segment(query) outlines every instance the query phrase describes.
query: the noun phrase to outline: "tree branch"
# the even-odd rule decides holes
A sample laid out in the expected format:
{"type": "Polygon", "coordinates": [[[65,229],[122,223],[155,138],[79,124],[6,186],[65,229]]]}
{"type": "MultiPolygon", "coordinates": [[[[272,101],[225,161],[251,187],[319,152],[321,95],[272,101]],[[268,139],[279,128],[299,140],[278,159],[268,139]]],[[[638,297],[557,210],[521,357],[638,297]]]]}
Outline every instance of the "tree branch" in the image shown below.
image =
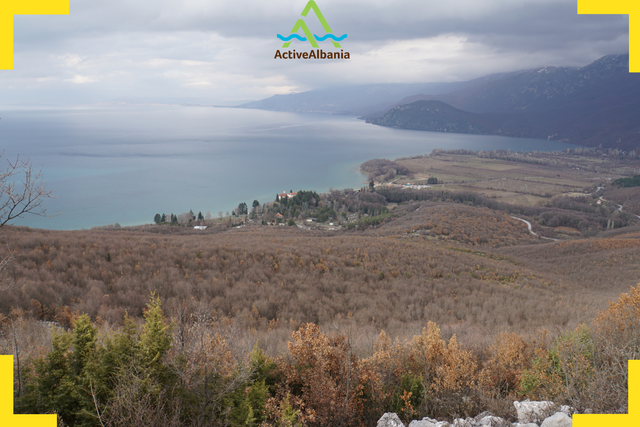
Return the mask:
{"type": "MultiPolygon", "coordinates": [[[[46,216],[46,209],[42,207],[42,203],[45,198],[53,198],[50,190],[47,190],[42,178],[42,169],[35,171],[29,159],[18,156],[15,161],[7,160],[7,165],[4,169],[0,170],[0,227],[15,219],[27,214],[42,216],[46,216]]],[[[0,158],[5,154],[2,151],[0,158]]]]}

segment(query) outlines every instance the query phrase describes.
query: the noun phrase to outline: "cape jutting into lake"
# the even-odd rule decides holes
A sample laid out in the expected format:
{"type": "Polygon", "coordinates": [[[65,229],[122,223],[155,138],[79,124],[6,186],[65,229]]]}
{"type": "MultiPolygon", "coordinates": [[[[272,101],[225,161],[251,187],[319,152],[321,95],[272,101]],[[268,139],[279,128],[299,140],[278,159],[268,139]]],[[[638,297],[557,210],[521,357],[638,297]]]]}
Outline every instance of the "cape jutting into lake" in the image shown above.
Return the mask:
{"type": "Polygon", "coordinates": [[[302,190],[325,192],[329,189],[361,188],[367,178],[357,171],[360,163],[373,158],[392,158],[429,153],[433,148],[481,150],[544,151],[561,150],[574,146],[553,141],[403,130],[374,126],[350,116],[277,112],[244,109],[176,106],[172,107],[100,107],[57,109],[1,109],[0,146],[5,150],[3,160],[15,158],[18,153],[31,159],[34,165],[42,170],[46,186],[57,198],[44,201],[49,217],[28,216],[14,224],[46,229],[79,229],[116,223],[124,226],[151,223],[156,213],[209,212],[215,217],[232,210],[241,202],[251,203],[255,198],[262,203],[274,201],[277,193],[302,190]]]}

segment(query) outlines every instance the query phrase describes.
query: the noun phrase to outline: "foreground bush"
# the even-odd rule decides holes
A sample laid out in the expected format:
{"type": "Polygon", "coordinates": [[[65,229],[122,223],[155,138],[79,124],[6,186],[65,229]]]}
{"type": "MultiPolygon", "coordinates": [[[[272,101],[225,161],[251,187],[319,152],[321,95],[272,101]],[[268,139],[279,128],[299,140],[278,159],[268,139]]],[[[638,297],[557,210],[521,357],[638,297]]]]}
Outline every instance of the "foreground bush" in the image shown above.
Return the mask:
{"type": "Polygon", "coordinates": [[[525,373],[522,379],[522,392],[533,398],[545,398],[572,405],[580,410],[589,408],[599,413],[615,412],[616,413],[628,413],[628,360],[640,359],[640,284],[628,293],[622,294],[617,302],[611,302],[609,308],[600,313],[591,326],[583,325],[573,331],[564,333],[558,337],[549,349],[537,349],[536,356],[533,361],[533,368],[525,373]]]}
{"type": "MultiPolygon", "coordinates": [[[[144,313],[144,324],[138,325],[127,316],[122,327],[115,331],[93,323],[87,315],[73,317],[71,330],[53,329],[50,349],[42,356],[26,361],[16,386],[16,410],[25,413],[57,413],[65,426],[120,426],[143,425],[166,426],[360,426],[371,425],[385,412],[396,412],[403,419],[468,417],[488,409],[501,416],[513,416],[510,402],[528,397],[570,404],[580,410],[590,408],[599,413],[627,412],[627,360],[640,357],[640,285],[614,302],[591,323],[553,338],[544,333],[529,339],[512,333],[499,333],[487,349],[463,348],[454,334],[446,339],[437,325],[429,321],[422,332],[405,341],[392,340],[383,332],[379,334],[368,357],[359,356],[354,344],[357,332],[351,327],[330,333],[309,322],[293,332],[285,354],[275,359],[265,355],[257,344],[250,350],[237,345],[240,337],[232,320],[194,312],[168,323],[157,297],[152,297],[144,313]]],[[[6,330],[28,321],[18,313],[16,318],[0,324],[6,330]]]]}

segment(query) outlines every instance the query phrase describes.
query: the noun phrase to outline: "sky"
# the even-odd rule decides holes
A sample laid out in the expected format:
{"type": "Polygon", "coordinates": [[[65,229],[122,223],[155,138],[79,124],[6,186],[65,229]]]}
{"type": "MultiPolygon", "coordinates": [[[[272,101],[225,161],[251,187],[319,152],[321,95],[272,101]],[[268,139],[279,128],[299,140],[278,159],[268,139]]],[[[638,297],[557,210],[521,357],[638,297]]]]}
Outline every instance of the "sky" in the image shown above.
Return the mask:
{"type": "MultiPolygon", "coordinates": [[[[319,0],[317,4],[337,37],[347,33],[341,49],[350,53],[351,59],[338,61],[274,60],[274,53],[283,46],[276,34],[288,36],[308,0],[70,0],[70,15],[14,16],[14,70],[0,70],[0,105],[25,104],[90,104],[124,100],[235,105],[272,96],[334,86],[380,83],[414,83],[470,80],[487,74],[548,66],[584,66],[605,55],[628,52],[628,15],[577,15],[576,0],[319,0]]],[[[305,20],[313,33],[322,37],[325,33],[312,12],[305,20]]],[[[293,40],[291,49],[310,51],[310,43],[293,40]]],[[[334,51],[329,39],[319,43],[323,50],[334,51]]]]}

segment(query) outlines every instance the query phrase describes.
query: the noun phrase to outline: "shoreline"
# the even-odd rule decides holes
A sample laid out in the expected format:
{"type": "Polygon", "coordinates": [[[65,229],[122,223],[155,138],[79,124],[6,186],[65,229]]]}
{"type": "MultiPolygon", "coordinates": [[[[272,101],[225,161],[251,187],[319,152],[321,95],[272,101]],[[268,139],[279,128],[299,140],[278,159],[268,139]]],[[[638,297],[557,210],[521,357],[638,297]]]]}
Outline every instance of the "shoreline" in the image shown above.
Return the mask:
{"type": "Polygon", "coordinates": [[[6,155],[25,154],[37,165],[44,165],[44,183],[60,198],[46,202],[48,212],[64,214],[56,220],[28,218],[15,224],[46,229],[88,229],[93,226],[118,222],[123,225],[140,225],[153,221],[146,212],[177,213],[181,210],[211,211],[214,217],[219,209],[230,210],[242,201],[270,201],[276,193],[291,189],[312,189],[323,192],[330,188],[360,188],[365,180],[356,166],[371,158],[390,158],[428,152],[437,147],[459,147],[473,149],[509,149],[523,151],[565,149],[567,144],[540,140],[400,130],[370,126],[355,117],[320,113],[287,113],[241,108],[198,108],[160,107],[102,108],[98,107],[80,110],[2,112],[0,135],[6,143],[6,155]],[[85,177],[78,169],[81,161],[83,169],[91,170],[91,176],[85,177]],[[69,120],[69,126],[61,128],[56,124],[61,120],[69,120]],[[49,134],[46,145],[42,141],[42,130],[49,134]],[[82,130],[82,139],[78,138],[73,129],[82,130]],[[53,180],[48,168],[54,169],[53,180]],[[105,195],[100,200],[95,194],[105,195]],[[119,174],[116,169],[127,170],[119,174]]]}

